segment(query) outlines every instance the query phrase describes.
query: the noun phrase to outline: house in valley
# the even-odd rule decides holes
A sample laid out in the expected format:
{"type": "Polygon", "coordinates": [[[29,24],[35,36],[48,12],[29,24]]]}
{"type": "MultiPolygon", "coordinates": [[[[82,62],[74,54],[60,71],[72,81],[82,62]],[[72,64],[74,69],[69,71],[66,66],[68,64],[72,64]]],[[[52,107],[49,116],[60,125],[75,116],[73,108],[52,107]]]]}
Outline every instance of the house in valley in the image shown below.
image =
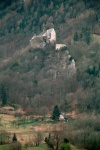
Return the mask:
{"type": "Polygon", "coordinates": [[[65,113],[61,112],[60,114],[59,121],[68,121],[68,117],[65,113]]]}

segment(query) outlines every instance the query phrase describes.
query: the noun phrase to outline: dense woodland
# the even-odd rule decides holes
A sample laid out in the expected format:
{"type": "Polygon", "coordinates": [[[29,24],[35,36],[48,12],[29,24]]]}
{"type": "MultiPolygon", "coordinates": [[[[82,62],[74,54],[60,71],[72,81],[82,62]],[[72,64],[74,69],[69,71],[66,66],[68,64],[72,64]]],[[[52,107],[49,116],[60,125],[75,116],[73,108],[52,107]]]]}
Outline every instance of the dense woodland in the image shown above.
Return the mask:
{"type": "Polygon", "coordinates": [[[99,55],[100,46],[99,37],[97,41],[92,35],[100,35],[99,15],[100,1],[74,0],[58,0],[51,1],[42,0],[41,3],[37,0],[28,0],[22,1],[16,0],[2,1],[0,3],[0,95],[1,105],[9,104],[14,103],[20,104],[26,112],[34,114],[41,114],[44,110],[48,113],[53,109],[54,105],[58,105],[61,111],[71,111],[75,110],[79,112],[83,112],[94,111],[99,114],[100,106],[99,96],[100,94],[100,53],[99,55]],[[64,43],[68,46],[66,48],[74,59],[76,64],[76,73],[69,75],[69,71],[66,67],[63,71],[63,69],[59,68],[60,60],[65,53],[63,49],[59,52],[60,57],[58,60],[58,53],[51,44],[43,49],[37,49],[33,50],[29,45],[29,41],[33,35],[42,32],[43,29],[48,29],[54,27],[56,31],[57,35],[57,43],[64,43]],[[54,74],[56,69],[57,74],[56,78],[54,78],[54,74]]]}
{"type": "Polygon", "coordinates": [[[27,130],[28,136],[32,135],[32,142],[27,140],[25,144],[25,149],[29,146],[39,146],[39,145],[45,136],[45,141],[48,147],[63,150],[71,150],[75,148],[72,145],[89,150],[100,150],[100,82],[100,0],[27,0],[0,0],[0,110],[1,116],[8,113],[3,106],[11,106],[10,112],[15,112],[12,120],[4,120],[4,116],[0,118],[0,145],[9,143],[9,139],[11,139],[11,149],[17,148],[21,149],[21,144],[17,142],[12,143],[12,141],[16,141],[19,134],[11,136],[9,132],[13,133],[14,131],[21,130],[25,132],[21,133],[26,139],[26,126],[30,124],[33,126],[27,130]],[[30,46],[30,40],[34,34],[38,34],[45,30],[49,29],[54,27],[57,37],[57,43],[61,43],[66,44],[66,48],[62,48],[59,52],[55,50],[55,45],[48,44],[44,49],[32,49],[30,46]],[[70,113],[75,111],[76,119],[70,116],[65,124],[58,122],[59,118],[60,112],[70,113]],[[76,70],[75,72],[68,67],[74,58],[76,70]],[[42,123],[43,132],[38,132],[35,128],[35,124],[38,130],[42,123]],[[24,114],[17,112],[18,107],[24,110],[24,114]],[[47,124],[51,127],[51,131],[47,129],[47,124]],[[67,64],[65,68],[62,67],[65,62],[67,64]],[[55,122],[50,120],[50,114],[55,122]],[[67,55],[71,55],[70,59],[67,55]],[[60,128],[58,131],[56,127],[60,128]]]}

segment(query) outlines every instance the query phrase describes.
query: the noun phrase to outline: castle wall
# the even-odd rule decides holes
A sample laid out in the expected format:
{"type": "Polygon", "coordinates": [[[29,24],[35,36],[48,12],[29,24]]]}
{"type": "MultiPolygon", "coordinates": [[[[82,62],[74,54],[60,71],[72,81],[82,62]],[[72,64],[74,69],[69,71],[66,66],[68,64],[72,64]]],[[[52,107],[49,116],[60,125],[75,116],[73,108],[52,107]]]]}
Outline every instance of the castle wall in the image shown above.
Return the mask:
{"type": "Polygon", "coordinates": [[[57,41],[56,40],[56,33],[54,29],[53,29],[51,33],[50,43],[51,42],[57,41]]]}
{"type": "Polygon", "coordinates": [[[58,50],[63,47],[67,47],[66,46],[65,44],[56,44],[56,50],[58,50]]]}
{"type": "Polygon", "coordinates": [[[31,47],[34,48],[45,48],[43,47],[47,44],[43,41],[43,39],[42,35],[41,37],[36,37],[30,41],[31,47]]]}

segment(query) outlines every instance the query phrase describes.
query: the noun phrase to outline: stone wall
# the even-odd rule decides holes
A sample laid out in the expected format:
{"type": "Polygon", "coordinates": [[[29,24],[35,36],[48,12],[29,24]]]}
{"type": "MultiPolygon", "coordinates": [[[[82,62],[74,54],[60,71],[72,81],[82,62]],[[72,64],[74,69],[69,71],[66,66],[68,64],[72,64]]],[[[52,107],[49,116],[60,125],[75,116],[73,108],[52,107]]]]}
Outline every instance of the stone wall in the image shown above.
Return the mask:
{"type": "Polygon", "coordinates": [[[56,44],[56,50],[60,50],[60,48],[65,47],[67,46],[64,44],[56,44]]]}
{"type": "Polygon", "coordinates": [[[41,37],[36,37],[30,41],[31,47],[34,48],[45,48],[43,47],[47,44],[44,42],[42,35],[41,37]]]}

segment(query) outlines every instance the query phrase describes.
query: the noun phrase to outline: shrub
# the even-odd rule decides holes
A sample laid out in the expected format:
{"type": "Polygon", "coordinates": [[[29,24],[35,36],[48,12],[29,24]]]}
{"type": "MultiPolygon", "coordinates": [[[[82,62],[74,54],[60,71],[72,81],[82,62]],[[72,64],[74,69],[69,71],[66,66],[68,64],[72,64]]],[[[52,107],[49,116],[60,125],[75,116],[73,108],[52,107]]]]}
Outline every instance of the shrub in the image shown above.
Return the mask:
{"type": "Polygon", "coordinates": [[[47,143],[48,147],[52,148],[53,150],[54,148],[54,147],[51,141],[51,135],[50,132],[48,137],[45,137],[45,142],[47,143]]]}
{"type": "Polygon", "coordinates": [[[62,143],[60,147],[61,150],[72,150],[71,144],[69,143],[65,144],[67,143],[62,143]]]}
{"type": "Polygon", "coordinates": [[[64,51],[68,49],[65,45],[64,47],[61,48],[60,51],[64,51]]]}
{"type": "Polygon", "coordinates": [[[66,138],[64,138],[64,143],[69,143],[69,140],[66,138]]]}
{"type": "Polygon", "coordinates": [[[73,57],[71,57],[70,56],[69,61],[72,61],[73,59],[73,57]]]}
{"type": "Polygon", "coordinates": [[[82,30],[83,33],[85,38],[85,42],[88,44],[90,44],[90,39],[91,41],[90,34],[90,28],[86,27],[83,27],[82,30]]]}
{"type": "Polygon", "coordinates": [[[13,111],[13,109],[8,109],[8,111],[13,111]]]}
{"type": "Polygon", "coordinates": [[[15,62],[10,68],[11,71],[14,67],[18,67],[19,66],[18,62],[15,62]]]}
{"type": "Polygon", "coordinates": [[[9,150],[22,150],[22,147],[20,142],[14,142],[16,143],[12,143],[10,146],[9,150]]]}
{"type": "Polygon", "coordinates": [[[29,147],[29,143],[27,141],[25,144],[25,148],[28,148],[29,147]]]}
{"type": "Polygon", "coordinates": [[[34,81],[35,86],[38,86],[38,82],[39,81],[35,80],[34,81]]]}
{"type": "Polygon", "coordinates": [[[49,138],[45,137],[45,141],[47,144],[48,139],[49,138]]]}
{"type": "Polygon", "coordinates": [[[20,113],[15,113],[14,116],[17,117],[22,117],[22,114],[20,113]]]}
{"type": "Polygon", "coordinates": [[[17,105],[13,104],[9,104],[10,106],[14,108],[14,110],[16,110],[20,107],[17,105]]]}
{"type": "Polygon", "coordinates": [[[38,116],[35,120],[37,123],[39,120],[38,116]]]}

